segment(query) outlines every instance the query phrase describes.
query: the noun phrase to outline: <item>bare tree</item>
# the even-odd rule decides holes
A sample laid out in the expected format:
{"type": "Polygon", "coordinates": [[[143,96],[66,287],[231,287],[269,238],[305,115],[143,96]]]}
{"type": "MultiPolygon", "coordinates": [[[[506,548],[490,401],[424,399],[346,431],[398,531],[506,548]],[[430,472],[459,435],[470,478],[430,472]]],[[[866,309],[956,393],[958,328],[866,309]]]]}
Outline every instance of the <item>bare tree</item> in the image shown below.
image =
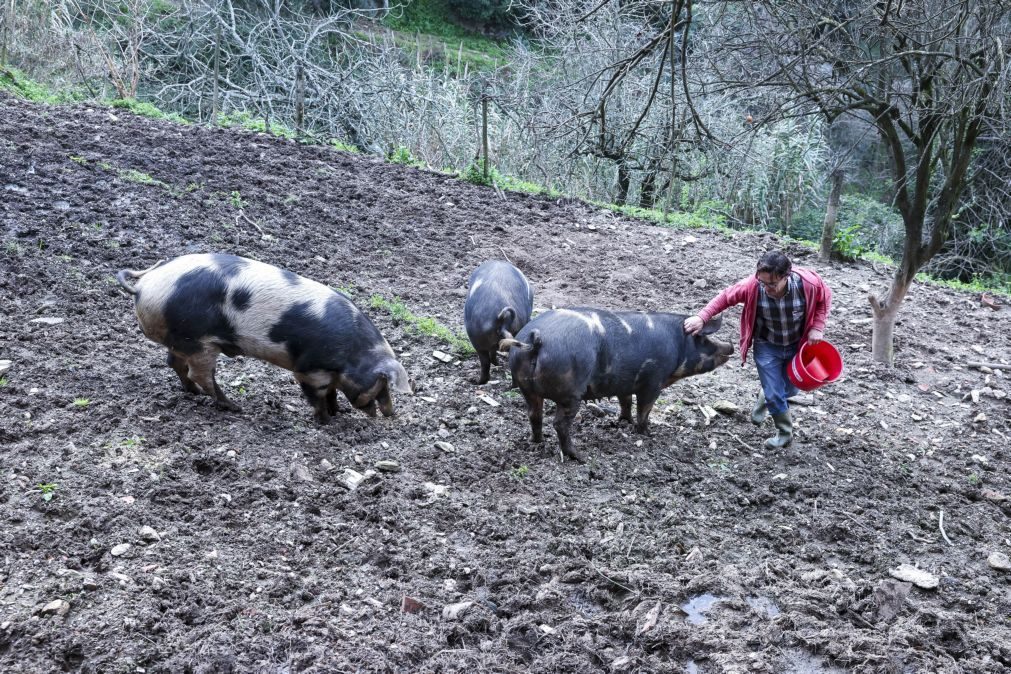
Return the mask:
{"type": "Polygon", "coordinates": [[[872,348],[875,361],[893,363],[893,332],[899,309],[917,272],[948,244],[964,193],[981,174],[973,166],[973,157],[984,135],[1007,136],[1007,93],[1011,78],[1011,3],[855,0],[845,3],[826,0],[765,0],[759,4],[729,5],[721,20],[723,31],[720,49],[713,52],[713,63],[725,87],[771,88],[788,93],[777,107],[763,112],[769,116],[818,113],[828,120],[862,112],[870,115],[890,159],[895,205],[904,220],[905,234],[902,256],[886,296],[870,297],[874,318],[872,348]]]}

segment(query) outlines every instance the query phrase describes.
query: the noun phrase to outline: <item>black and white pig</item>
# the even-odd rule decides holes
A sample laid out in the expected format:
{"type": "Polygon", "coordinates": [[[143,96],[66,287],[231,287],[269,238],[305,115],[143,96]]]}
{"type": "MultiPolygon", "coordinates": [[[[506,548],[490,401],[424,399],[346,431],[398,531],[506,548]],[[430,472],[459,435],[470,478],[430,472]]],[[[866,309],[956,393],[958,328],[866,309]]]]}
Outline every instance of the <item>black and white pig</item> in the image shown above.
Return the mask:
{"type": "Polygon", "coordinates": [[[491,260],[483,263],[474,270],[469,279],[469,289],[464,310],[464,321],[467,334],[480,359],[481,371],[477,384],[484,384],[489,381],[491,364],[497,364],[497,353],[500,341],[510,338],[529,322],[533,307],[533,289],[521,271],[507,261],[491,260]]]}
{"type": "Polygon", "coordinates": [[[641,434],[647,431],[649,415],[661,391],[679,379],[711,371],[727,362],[733,352],[733,345],[708,337],[720,328],[720,320],[710,321],[699,335],[687,335],[682,328],[686,315],[663,313],[619,312],[590,308],[555,309],[541,315],[525,326],[507,346],[512,346],[509,362],[514,384],[518,386],[526,400],[534,442],[542,442],[543,405],[546,398],[556,402],[554,424],[563,454],[583,463],[587,455],[573,449],[570,431],[581,401],[616,396],[621,407],[620,418],[631,423],[632,395],[636,396],[637,412],[634,429],[641,434]]]}
{"type": "Polygon", "coordinates": [[[350,299],[322,284],[268,264],[236,256],[221,254],[195,254],[178,257],[142,271],[122,270],[116,275],[121,285],[135,296],[135,310],[146,337],[168,348],[168,361],[187,391],[214,396],[219,407],[236,411],[240,409],[226,397],[214,378],[217,358],[222,352],[231,357],[244,355],[263,360],[292,371],[315,412],[316,421],[326,424],[336,411],[336,390],[342,391],[354,407],[375,417],[377,406],[386,417],[393,414],[392,392],[411,393],[407,373],[373,323],[350,299]]]}

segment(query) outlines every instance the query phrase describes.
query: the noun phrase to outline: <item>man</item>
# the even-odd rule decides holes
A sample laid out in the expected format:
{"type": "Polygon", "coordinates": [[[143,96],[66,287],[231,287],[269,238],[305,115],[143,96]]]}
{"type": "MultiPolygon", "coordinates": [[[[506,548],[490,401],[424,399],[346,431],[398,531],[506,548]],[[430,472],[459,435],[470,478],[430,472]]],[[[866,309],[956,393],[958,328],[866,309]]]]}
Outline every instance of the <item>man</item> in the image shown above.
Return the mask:
{"type": "Polygon", "coordinates": [[[697,334],[707,322],[731,306],[743,304],[740,345],[743,366],[749,347],[754,343],[754,357],[762,388],[751,416],[752,422],[759,426],[771,412],[778,433],[765,441],[765,447],[771,449],[786,447],[792,442],[793,426],[787,398],[796,394],[798,389],[788,380],[787,369],[801,345],[806,342],[817,343],[821,341],[831,303],[831,291],[814,270],[799,267],[793,268],[790,259],[781,251],[769,251],[758,260],[756,275],[745,278],[724,290],[695,316],[685,319],[684,328],[688,334],[697,334]]]}

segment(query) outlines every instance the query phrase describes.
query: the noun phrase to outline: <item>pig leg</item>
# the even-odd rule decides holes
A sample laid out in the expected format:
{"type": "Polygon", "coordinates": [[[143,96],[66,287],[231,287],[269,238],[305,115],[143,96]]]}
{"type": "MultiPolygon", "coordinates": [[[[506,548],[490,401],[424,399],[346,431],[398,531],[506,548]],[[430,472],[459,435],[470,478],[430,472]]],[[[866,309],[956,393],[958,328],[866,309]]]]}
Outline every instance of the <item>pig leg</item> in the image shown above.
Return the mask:
{"type": "Polygon", "coordinates": [[[337,414],[337,406],[336,385],[331,385],[326,393],[326,400],[325,398],[327,412],[332,416],[337,414]]]}
{"type": "Polygon", "coordinates": [[[211,347],[206,347],[201,351],[188,357],[188,377],[193,381],[206,393],[213,396],[219,408],[235,412],[241,411],[240,407],[228,399],[216,382],[215,375],[217,358],[220,353],[218,349],[211,347]]]}
{"type": "MultiPolygon", "coordinates": [[[[325,425],[330,421],[331,415],[328,402],[330,382],[321,385],[312,375],[299,373],[295,375],[296,380],[298,381],[303,394],[314,410],[314,417],[318,424],[325,425]]],[[[336,405],[335,394],[334,395],[334,405],[336,405]]]]}
{"type": "Polygon", "coordinates": [[[620,409],[619,421],[626,420],[629,424],[633,423],[631,407],[632,409],[632,395],[620,396],[618,398],[620,409]]]}
{"type": "Polygon", "coordinates": [[[532,432],[532,441],[536,443],[543,443],[543,434],[542,430],[543,422],[543,411],[544,397],[529,393],[524,391],[523,394],[527,404],[528,410],[528,417],[530,421],[532,432]]]}
{"type": "Polygon", "coordinates": [[[635,432],[641,434],[648,434],[648,418],[658,397],[658,393],[651,393],[647,394],[637,394],[636,398],[637,406],[637,416],[635,428],[635,432]]]}
{"type": "Polygon", "coordinates": [[[186,358],[169,351],[167,359],[167,363],[177,374],[185,390],[190,393],[195,394],[201,394],[200,388],[188,376],[189,368],[186,358]]]}
{"type": "Polygon", "coordinates": [[[586,453],[575,450],[572,446],[571,437],[571,426],[578,412],[581,400],[577,399],[570,401],[556,403],[556,410],[553,425],[556,431],[563,454],[581,463],[585,463],[587,458],[586,453]]]}
{"type": "Polygon", "coordinates": [[[481,367],[481,373],[476,383],[480,385],[486,384],[490,378],[491,357],[489,356],[489,352],[483,351],[478,351],[478,355],[481,367]]]}

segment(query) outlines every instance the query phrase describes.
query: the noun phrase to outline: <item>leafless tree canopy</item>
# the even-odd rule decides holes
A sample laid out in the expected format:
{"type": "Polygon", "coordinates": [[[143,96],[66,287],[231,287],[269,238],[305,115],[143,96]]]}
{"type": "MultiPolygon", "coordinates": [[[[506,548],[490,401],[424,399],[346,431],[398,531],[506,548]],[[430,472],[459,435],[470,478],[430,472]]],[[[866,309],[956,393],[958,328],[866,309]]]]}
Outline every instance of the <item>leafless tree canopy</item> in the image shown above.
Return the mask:
{"type": "Polygon", "coordinates": [[[294,127],[321,138],[335,137],[381,155],[403,148],[432,167],[465,169],[480,151],[481,100],[488,101],[490,155],[498,171],[587,198],[686,212],[702,207],[721,213],[729,223],[776,228],[816,239],[829,192],[829,174],[847,172],[839,209],[877,204],[894,225],[878,223],[864,236],[867,244],[902,258],[890,293],[876,301],[881,343],[890,342],[890,325],[915,273],[926,267],[966,278],[985,270],[1010,268],[1008,239],[1011,73],[1011,3],[929,0],[708,0],[515,0],[525,34],[509,45],[509,58],[476,71],[467,64],[463,46],[390,31],[375,19],[402,11],[401,4],[370,0],[6,0],[3,26],[13,32],[11,60],[65,80],[77,78],[97,96],[137,97],[206,122],[214,113],[294,127]]]}

